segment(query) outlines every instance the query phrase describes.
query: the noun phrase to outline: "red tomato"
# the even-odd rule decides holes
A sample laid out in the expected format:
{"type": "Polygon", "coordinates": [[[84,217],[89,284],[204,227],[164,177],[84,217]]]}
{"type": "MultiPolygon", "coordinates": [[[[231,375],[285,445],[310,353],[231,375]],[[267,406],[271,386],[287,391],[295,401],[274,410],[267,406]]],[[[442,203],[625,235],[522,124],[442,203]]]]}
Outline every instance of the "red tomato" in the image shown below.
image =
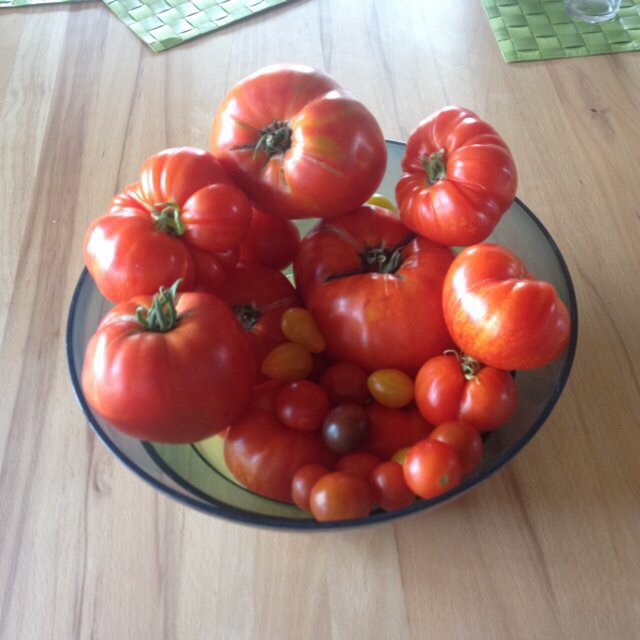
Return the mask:
{"type": "Polygon", "coordinates": [[[237,184],[244,190],[261,210],[287,218],[326,217],[343,214],[362,204],[375,191],[383,176],[386,164],[386,145],[380,128],[372,114],[331,78],[319,71],[304,66],[274,65],[260,70],[236,84],[222,101],[213,122],[211,137],[211,149],[237,184]]]}
{"type": "Polygon", "coordinates": [[[471,111],[456,107],[446,107],[423,120],[409,137],[402,165],[404,174],[396,186],[396,196],[399,206],[401,219],[408,228],[443,245],[462,246],[477,243],[486,239],[513,201],[517,187],[516,167],[508,146],[492,127],[471,111]]]}
{"type": "Polygon", "coordinates": [[[330,471],[327,467],[317,464],[311,464],[304,466],[297,470],[293,477],[291,490],[292,500],[299,508],[305,511],[310,511],[310,498],[313,487],[320,478],[330,473],[330,471]]]}
{"type": "Polygon", "coordinates": [[[388,459],[401,449],[411,446],[428,436],[434,428],[421,415],[418,410],[412,407],[407,409],[388,408],[376,402],[372,402],[365,408],[369,419],[369,433],[362,446],[363,450],[373,453],[383,459],[388,459]]]}
{"type": "Polygon", "coordinates": [[[279,270],[283,270],[292,263],[300,244],[300,234],[294,222],[272,215],[266,214],[254,208],[250,226],[248,234],[240,247],[239,258],[241,262],[249,264],[254,263],[270,267],[279,270]]]}
{"type": "Polygon", "coordinates": [[[415,500],[416,496],[407,485],[404,478],[402,465],[392,461],[384,462],[374,469],[370,478],[370,484],[372,488],[374,499],[380,506],[383,510],[390,511],[400,509],[410,506],[415,500]]]}
{"type": "Polygon", "coordinates": [[[333,406],[345,402],[350,402],[358,404],[364,404],[369,398],[369,393],[367,383],[368,376],[366,371],[360,366],[346,362],[339,362],[330,366],[322,373],[319,383],[329,395],[333,406]]]}
{"type": "Polygon", "coordinates": [[[240,264],[227,273],[225,289],[221,297],[229,304],[246,333],[252,349],[258,370],[261,370],[264,359],[275,347],[287,341],[281,330],[280,325],[283,313],[289,308],[299,304],[297,293],[287,278],[280,271],[258,265],[246,265],[240,264]]]}
{"type": "Polygon", "coordinates": [[[296,284],[327,342],[327,354],[335,360],[354,362],[368,371],[387,368],[401,369],[412,376],[426,359],[441,352],[452,344],[442,316],[442,288],[444,277],[453,258],[452,251],[422,238],[414,238],[392,212],[373,206],[364,206],[351,213],[316,225],[303,240],[294,265],[296,284]]]}
{"type": "Polygon", "coordinates": [[[328,447],[337,453],[344,454],[356,451],[366,439],[369,427],[369,422],[366,411],[359,405],[351,403],[344,403],[334,407],[326,416],[322,426],[324,439],[328,447]]]}
{"type": "Polygon", "coordinates": [[[276,412],[282,423],[289,427],[303,431],[314,431],[321,428],[325,417],[330,408],[330,401],[326,392],[316,383],[306,380],[300,380],[288,384],[281,389],[276,402],[276,412]]]}
{"type": "Polygon", "coordinates": [[[344,472],[334,472],[320,478],[313,487],[310,499],[311,512],[318,521],[335,521],[366,517],[370,512],[373,502],[372,493],[368,483],[363,479],[344,472]]]}
{"type": "Polygon", "coordinates": [[[452,447],[457,453],[461,463],[462,474],[469,474],[478,464],[482,458],[484,447],[481,437],[477,429],[467,423],[459,421],[450,421],[438,425],[430,435],[430,439],[437,440],[452,447]]]}
{"type": "Polygon", "coordinates": [[[113,303],[127,300],[135,295],[152,294],[161,286],[169,286],[182,277],[181,290],[192,290],[201,280],[215,288],[220,284],[219,277],[211,274],[220,270],[220,265],[214,253],[239,246],[249,230],[251,211],[249,200],[230,180],[221,165],[210,153],[193,148],[167,149],[151,157],[143,165],[139,183],[114,198],[107,214],[92,223],[85,237],[84,260],[91,275],[102,294],[113,303]]]}
{"type": "Polygon", "coordinates": [[[454,449],[450,446],[437,440],[427,439],[419,442],[410,449],[403,465],[404,478],[409,488],[417,495],[426,499],[433,498],[454,488],[460,484],[462,473],[462,467],[460,459],[454,449]]]}
{"type": "Polygon", "coordinates": [[[284,427],[273,413],[256,409],[250,409],[237,421],[231,427],[225,440],[224,453],[225,461],[231,472],[239,482],[255,493],[272,499],[292,503],[291,487],[294,475],[298,469],[309,464],[318,464],[332,468],[337,456],[326,447],[320,433],[308,433],[284,427]]]}
{"type": "Polygon", "coordinates": [[[335,470],[345,472],[360,477],[368,482],[374,469],[381,463],[381,459],[371,453],[361,452],[357,452],[342,456],[335,466],[335,470]]]}
{"type": "Polygon", "coordinates": [[[118,305],[104,317],[87,347],[82,374],[83,391],[92,408],[115,427],[131,436],[145,440],[173,443],[187,443],[199,440],[222,430],[240,415],[249,402],[255,372],[247,340],[227,305],[213,295],[194,293],[183,294],[174,300],[175,288],[161,291],[156,297],[140,296],[118,305]]]}
{"type": "Polygon", "coordinates": [[[565,304],[559,299],[553,286],[546,282],[535,280],[527,271],[523,262],[508,249],[499,245],[486,243],[467,248],[456,257],[446,277],[443,294],[444,315],[451,335],[462,351],[487,365],[504,370],[530,369],[544,366],[558,356],[567,345],[570,333],[570,317],[565,304]]]}
{"type": "Polygon", "coordinates": [[[444,355],[434,357],[426,362],[417,374],[415,384],[415,397],[416,403],[422,414],[429,422],[436,424],[456,420],[467,422],[481,431],[490,431],[497,428],[513,416],[517,407],[518,395],[516,383],[508,372],[490,367],[485,367],[474,360],[453,351],[444,355]]]}

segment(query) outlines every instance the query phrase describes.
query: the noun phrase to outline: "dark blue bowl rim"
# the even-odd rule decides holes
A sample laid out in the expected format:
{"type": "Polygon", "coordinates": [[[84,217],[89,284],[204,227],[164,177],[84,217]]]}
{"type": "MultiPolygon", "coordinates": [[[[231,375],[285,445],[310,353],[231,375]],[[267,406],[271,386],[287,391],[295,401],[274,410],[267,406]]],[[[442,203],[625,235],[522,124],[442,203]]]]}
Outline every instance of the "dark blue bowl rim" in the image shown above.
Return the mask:
{"type": "MultiPolygon", "coordinates": [[[[569,309],[572,326],[564,364],[553,392],[542,412],[523,437],[506,450],[476,476],[471,477],[449,492],[430,500],[417,500],[409,507],[392,512],[378,511],[364,518],[333,522],[318,522],[312,519],[298,520],[259,514],[234,507],[209,496],[187,482],[166,465],[150,447],[144,447],[156,464],[176,483],[200,498],[200,500],[187,496],[159,481],[128,457],[110,438],[102,428],[87,402],[82,390],[79,374],[75,367],[72,348],[72,335],[78,309],[78,299],[86,279],[91,277],[84,267],[73,294],[67,322],[66,337],[67,362],[73,389],[77,400],[94,432],[106,447],[128,468],[159,491],[182,503],[202,512],[228,520],[248,525],[272,529],[297,531],[346,529],[386,522],[433,508],[457,497],[484,481],[513,459],[541,428],[555,406],[568,380],[576,352],[578,333],[578,316],[576,295],[569,269],[559,248],[547,229],[532,211],[517,197],[516,202],[538,227],[553,250],[566,280],[569,297],[569,309]]],[[[405,146],[397,141],[386,141],[391,144],[405,146]]]]}

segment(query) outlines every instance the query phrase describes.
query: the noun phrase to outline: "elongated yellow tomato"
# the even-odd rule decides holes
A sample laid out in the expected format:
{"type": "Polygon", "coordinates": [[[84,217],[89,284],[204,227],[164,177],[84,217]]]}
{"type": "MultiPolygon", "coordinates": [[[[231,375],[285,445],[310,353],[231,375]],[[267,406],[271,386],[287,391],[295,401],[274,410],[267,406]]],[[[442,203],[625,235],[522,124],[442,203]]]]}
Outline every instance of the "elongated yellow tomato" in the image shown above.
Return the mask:
{"type": "Polygon", "coordinates": [[[310,351],[301,345],[292,342],[288,342],[277,346],[267,355],[262,364],[262,371],[264,375],[270,378],[284,382],[291,382],[304,379],[310,373],[313,366],[313,360],[310,351]]]}
{"type": "Polygon", "coordinates": [[[326,345],[324,337],[318,328],[316,323],[311,313],[305,309],[300,307],[292,307],[286,311],[282,316],[281,323],[281,329],[283,333],[290,341],[303,346],[313,353],[320,353],[325,349],[326,345]]]}
{"type": "Polygon", "coordinates": [[[414,384],[412,378],[404,372],[396,369],[380,369],[369,376],[367,382],[368,388],[372,396],[381,404],[387,407],[394,408],[398,408],[406,406],[413,400],[414,394],[414,384]]]}

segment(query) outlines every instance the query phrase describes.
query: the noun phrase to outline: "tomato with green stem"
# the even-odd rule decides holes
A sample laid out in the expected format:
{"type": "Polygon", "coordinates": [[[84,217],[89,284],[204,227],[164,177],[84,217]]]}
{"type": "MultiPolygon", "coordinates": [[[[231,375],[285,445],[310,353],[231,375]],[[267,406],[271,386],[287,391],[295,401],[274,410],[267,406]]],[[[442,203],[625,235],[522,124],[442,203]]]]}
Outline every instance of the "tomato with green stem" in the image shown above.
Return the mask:
{"type": "Polygon", "coordinates": [[[452,246],[465,246],[484,241],[513,202],[517,187],[517,173],[515,163],[507,145],[494,128],[467,109],[456,107],[446,107],[423,120],[409,136],[402,164],[403,174],[395,189],[402,222],[410,229],[440,244],[452,246]]]}
{"type": "Polygon", "coordinates": [[[83,248],[85,263],[100,292],[114,304],[142,294],[152,295],[161,286],[168,287],[178,279],[182,279],[181,290],[193,290],[201,281],[214,287],[220,284],[221,266],[214,252],[222,252],[238,247],[248,232],[251,219],[251,206],[247,197],[231,181],[219,162],[209,152],[189,147],[165,150],[149,158],[143,165],[139,182],[129,186],[126,191],[113,199],[107,213],[93,222],[86,233],[83,248]]]}
{"type": "Polygon", "coordinates": [[[323,72],[305,66],[280,64],[263,68],[236,84],[222,101],[214,117],[211,134],[211,150],[235,181],[264,212],[287,218],[327,217],[343,214],[362,204],[377,189],[385,171],[387,152],[382,132],[373,115],[357,100],[323,72]]]}
{"type": "Polygon", "coordinates": [[[87,347],[82,373],[82,387],[87,401],[94,411],[120,431],[139,439],[170,443],[191,443],[224,430],[248,405],[254,381],[255,369],[247,341],[228,306],[214,296],[197,293],[176,294],[177,282],[169,290],[162,289],[154,296],[139,296],[116,306],[103,318],[87,347]]]}

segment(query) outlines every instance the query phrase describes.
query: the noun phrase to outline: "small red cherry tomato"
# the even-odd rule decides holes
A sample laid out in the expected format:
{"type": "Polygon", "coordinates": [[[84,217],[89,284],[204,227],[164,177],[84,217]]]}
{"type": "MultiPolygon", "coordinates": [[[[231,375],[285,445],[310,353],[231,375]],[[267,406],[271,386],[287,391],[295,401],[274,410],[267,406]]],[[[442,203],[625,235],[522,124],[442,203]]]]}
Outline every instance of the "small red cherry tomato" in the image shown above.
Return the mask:
{"type": "Polygon", "coordinates": [[[330,408],[329,395],[317,384],[307,380],[299,380],[288,384],[281,389],[276,402],[276,412],[282,423],[291,428],[307,431],[314,431],[322,427],[323,421],[330,408]]]}
{"type": "Polygon", "coordinates": [[[404,478],[402,465],[392,461],[386,461],[375,468],[370,479],[370,484],[372,488],[374,499],[380,506],[383,510],[390,511],[400,509],[408,506],[412,504],[416,497],[412,490],[408,487],[404,478]]]}
{"type": "Polygon", "coordinates": [[[426,499],[433,498],[454,488],[460,484],[462,473],[462,467],[459,457],[452,447],[437,440],[427,439],[419,442],[410,449],[403,465],[404,478],[409,488],[417,495],[426,499]]]}
{"type": "Polygon", "coordinates": [[[334,521],[366,517],[370,512],[373,502],[372,493],[368,482],[356,476],[342,472],[334,472],[320,478],[316,483],[311,491],[310,504],[311,512],[318,521],[334,521]]]}
{"type": "Polygon", "coordinates": [[[373,471],[382,461],[376,456],[372,454],[364,452],[357,452],[343,456],[338,462],[335,467],[335,471],[343,471],[362,478],[368,482],[373,471]]]}
{"type": "Polygon", "coordinates": [[[310,464],[302,467],[294,474],[292,481],[292,497],[294,504],[304,511],[310,511],[310,497],[313,487],[320,478],[330,473],[328,468],[319,464],[310,464]]]}
{"type": "Polygon", "coordinates": [[[430,435],[430,439],[437,440],[451,446],[456,452],[460,460],[463,475],[470,473],[478,464],[482,458],[484,446],[480,435],[477,429],[467,423],[459,421],[452,421],[438,425],[430,435]]]}
{"type": "Polygon", "coordinates": [[[368,374],[364,369],[357,365],[346,362],[339,362],[327,368],[320,377],[320,385],[326,390],[329,395],[333,405],[336,405],[343,402],[352,402],[358,404],[363,404],[370,398],[367,384],[368,374]]]}

